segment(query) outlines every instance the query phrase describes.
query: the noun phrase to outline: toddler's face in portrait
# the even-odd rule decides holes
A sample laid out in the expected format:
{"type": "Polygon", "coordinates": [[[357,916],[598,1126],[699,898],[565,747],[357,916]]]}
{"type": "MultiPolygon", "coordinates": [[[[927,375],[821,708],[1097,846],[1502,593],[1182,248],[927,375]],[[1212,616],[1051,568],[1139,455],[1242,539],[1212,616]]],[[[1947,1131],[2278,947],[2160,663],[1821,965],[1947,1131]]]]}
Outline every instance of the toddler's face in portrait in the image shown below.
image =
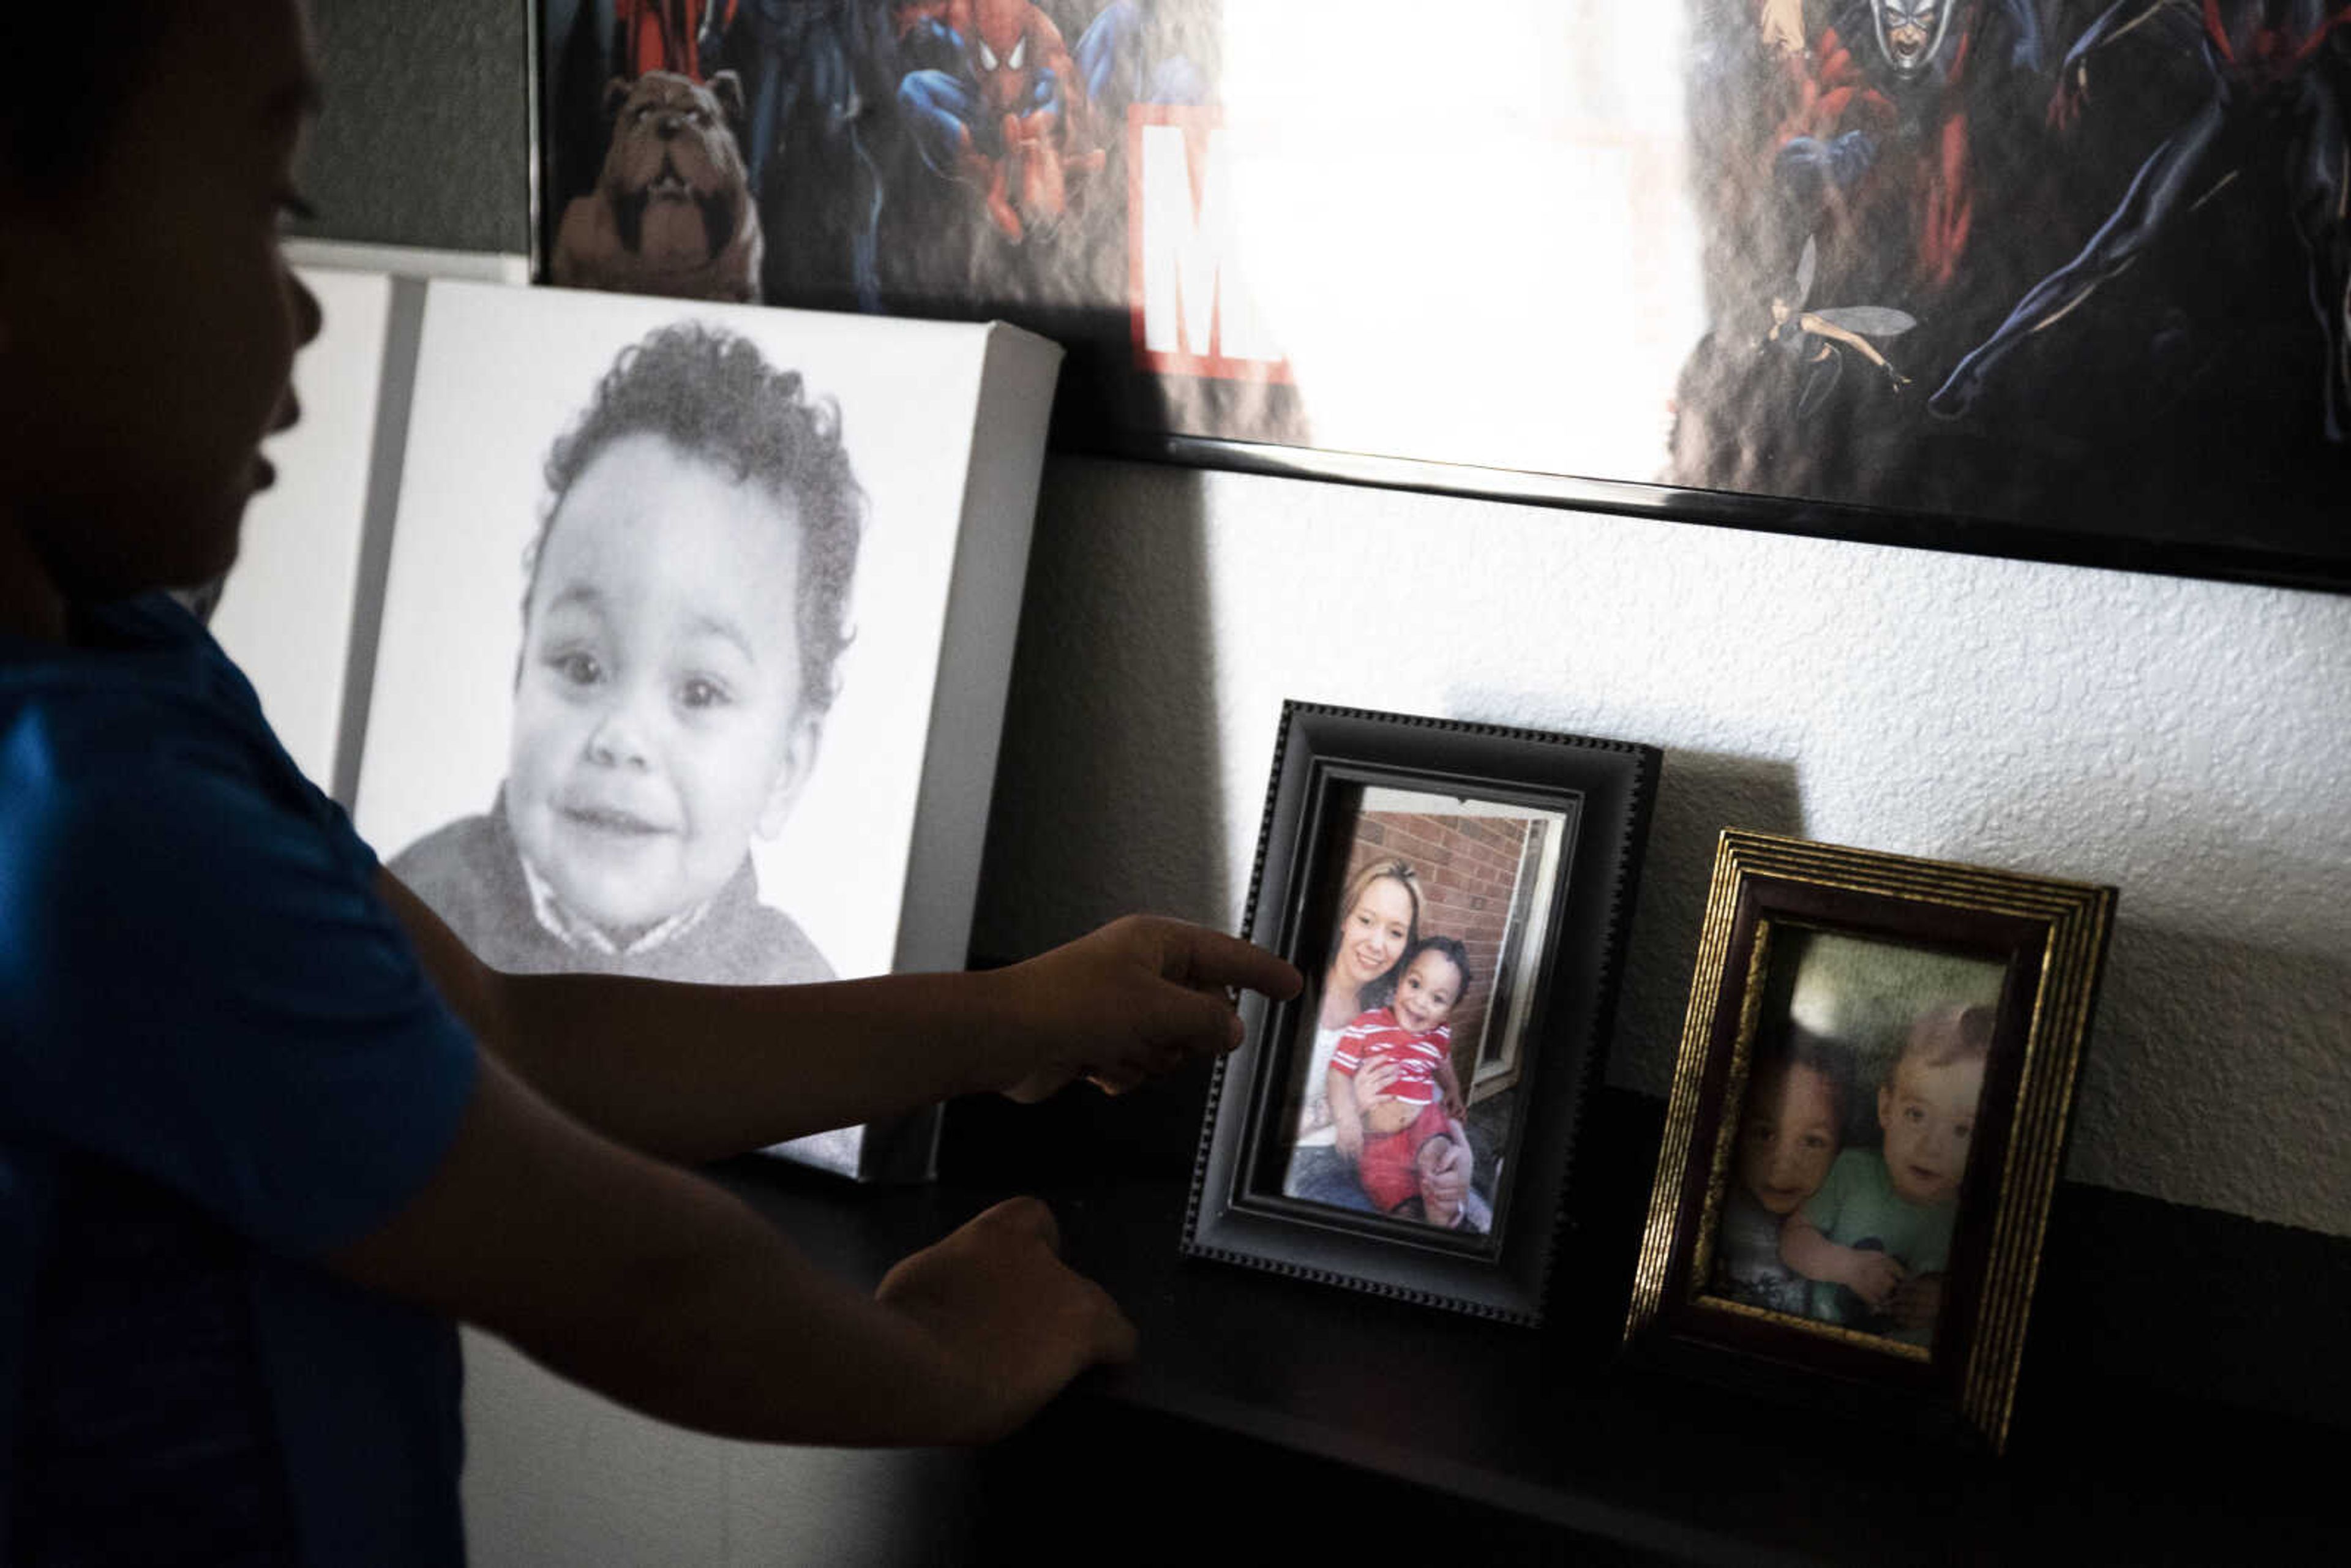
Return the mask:
{"type": "Polygon", "coordinates": [[[1838,1151],[1840,1138],[1834,1092],[1826,1077],[1814,1068],[1791,1063],[1775,1071],[1768,1069],[1753,1082],[1741,1120],[1738,1157],[1738,1176],[1759,1204],[1768,1212],[1783,1216],[1792,1212],[1821,1186],[1838,1151]]]}
{"type": "Polygon", "coordinates": [[[1400,1025],[1414,1034],[1425,1034],[1447,1021],[1461,990],[1461,972],[1440,952],[1431,948],[1416,956],[1398,979],[1391,1007],[1400,1025]]]}
{"type": "Polygon", "coordinates": [[[1964,1175],[1985,1068],[1983,1059],[1961,1059],[1937,1067],[1907,1053],[1898,1062],[1878,1095],[1879,1121],[1885,1134],[1884,1154],[1889,1182],[1897,1195],[1914,1205],[1932,1205],[1954,1200],[1964,1175]]]}
{"type": "Polygon", "coordinates": [[[800,524],[791,501],[731,477],[659,436],[643,433],[617,439],[582,470],[562,502],[540,549],[517,689],[505,805],[519,850],[569,908],[617,936],[635,934],[708,900],[740,865],[754,831],[775,831],[814,758],[819,719],[804,711],[797,621],[800,524]]]}

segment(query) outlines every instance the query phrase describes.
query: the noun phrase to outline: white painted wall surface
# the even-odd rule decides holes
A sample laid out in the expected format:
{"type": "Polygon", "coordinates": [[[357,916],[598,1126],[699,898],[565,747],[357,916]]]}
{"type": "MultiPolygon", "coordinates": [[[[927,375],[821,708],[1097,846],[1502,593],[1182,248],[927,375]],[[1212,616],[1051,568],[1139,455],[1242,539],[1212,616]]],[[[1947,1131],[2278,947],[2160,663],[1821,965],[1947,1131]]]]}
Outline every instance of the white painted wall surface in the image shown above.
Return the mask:
{"type": "Polygon", "coordinates": [[[1646,741],[1667,752],[1609,1079],[1663,1094],[1678,1040],[1716,831],[1729,824],[2120,886],[2119,914],[2067,1168],[2070,1178],[2344,1235],[2351,1222],[2351,598],[1887,548],[1226,474],[1061,458],[1049,465],[974,946],[988,956],[1024,956],[1135,906],[1237,926],[1245,897],[1284,697],[1646,741]]]}
{"type": "Polygon", "coordinates": [[[957,1450],[869,1450],[783,1448],[727,1441],[659,1425],[545,1372],[501,1342],[471,1330],[465,1332],[466,1460],[463,1495],[470,1561],[478,1568],[846,1568],[850,1565],[949,1564],[962,1561],[972,1472],[967,1456],[957,1450]]]}

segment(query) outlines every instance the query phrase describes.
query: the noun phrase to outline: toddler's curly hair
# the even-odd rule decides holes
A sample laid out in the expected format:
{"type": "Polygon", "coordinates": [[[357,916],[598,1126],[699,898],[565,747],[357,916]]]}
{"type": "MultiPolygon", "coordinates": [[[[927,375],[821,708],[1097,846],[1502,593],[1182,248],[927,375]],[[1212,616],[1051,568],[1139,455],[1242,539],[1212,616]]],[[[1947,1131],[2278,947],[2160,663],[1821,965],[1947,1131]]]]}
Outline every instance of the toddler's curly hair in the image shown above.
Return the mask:
{"type": "Polygon", "coordinates": [[[838,657],[852,640],[847,621],[848,599],[865,523],[866,501],[841,442],[840,412],[831,400],[809,396],[799,372],[771,368],[757,344],[714,323],[689,321],[664,326],[622,351],[600,382],[590,405],[552,447],[544,468],[549,497],[538,533],[526,553],[525,622],[546,541],[565,497],[598,455],[623,437],[643,433],[658,436],[688,456],[708,463],[737,483],[756,483],[797,507],[800,543],[796,617],[805,710],[822,714],[838,695],[838,657]]]}

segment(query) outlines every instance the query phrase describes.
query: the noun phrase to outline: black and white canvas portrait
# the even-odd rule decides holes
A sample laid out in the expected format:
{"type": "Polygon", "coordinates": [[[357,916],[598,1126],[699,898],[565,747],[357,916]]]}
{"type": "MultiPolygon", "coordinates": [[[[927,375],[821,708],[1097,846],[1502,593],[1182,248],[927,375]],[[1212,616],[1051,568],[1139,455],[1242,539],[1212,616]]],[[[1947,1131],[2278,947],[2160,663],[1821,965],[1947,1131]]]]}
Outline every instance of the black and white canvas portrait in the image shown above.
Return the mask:
{"type": "MultiPolygon", "coordinates": [[[[357,805],[358,825],[405,880],[493,967],[515,972],[597,971],[705,983],[796,983],[889,971],[898,945],[983,371],[985,330],[537,289],[434,284],[428,299],[357,805]]],[[[854,1172],[859,1134],[852,1128],[791,1146],[810,1162],[854,1172]]]]}

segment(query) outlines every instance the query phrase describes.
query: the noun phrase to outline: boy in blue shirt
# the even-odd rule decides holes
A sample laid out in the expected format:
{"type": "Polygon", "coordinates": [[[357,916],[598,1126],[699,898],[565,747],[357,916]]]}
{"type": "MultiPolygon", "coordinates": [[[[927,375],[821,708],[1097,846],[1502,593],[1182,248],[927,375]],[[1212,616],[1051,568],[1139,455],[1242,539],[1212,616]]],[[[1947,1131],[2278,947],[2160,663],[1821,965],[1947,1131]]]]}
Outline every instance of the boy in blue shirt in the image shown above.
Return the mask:
{"type": "Polygon", "coordinates": [[[740,1437],[835,1443],[975,1441],[1014,1427],[1088,1364],[1130,1354],[1133,1331],[1101,1291],[1060,1264],[1043,1207],[1014,1199],[896,1267],[871,1298],[822,1276],[758,1217],[683,1166],[983,1088],[1034,1096],[1082,1073],[1114,1090],[1238,1040],[1228,986],[1296,991],[1296,972],[1245,944],[1171,921],[1128,920],[1010,969],[770,989],[491,972],[392,878],[277,747],[244,680],[196,623],[156,591],[214,578],[234,560],[245,500],[271,477],[258,444],[296,418],[287,375],[319,312],[277,255],[278,215],[298,207],[292,161],[316,91],[297,0],[123,0],[99,28],[68,6],[0,10],[0,48],[31,68],[0,106],[0,1558],[14,1563],[457,1563],[456,1319],[502,1335],[555,1370],[653,1416],[740,1437]]]}

